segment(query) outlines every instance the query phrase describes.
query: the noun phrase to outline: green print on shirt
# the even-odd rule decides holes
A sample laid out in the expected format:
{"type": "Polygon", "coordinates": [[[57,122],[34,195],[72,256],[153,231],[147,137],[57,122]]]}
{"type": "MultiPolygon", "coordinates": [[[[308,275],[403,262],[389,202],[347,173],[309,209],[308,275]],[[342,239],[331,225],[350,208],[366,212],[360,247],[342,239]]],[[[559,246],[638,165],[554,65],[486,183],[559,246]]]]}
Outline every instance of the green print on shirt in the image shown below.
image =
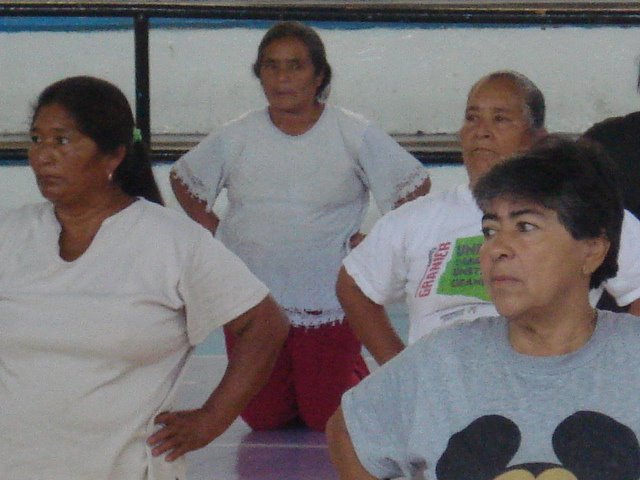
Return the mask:
{"type": "Polygon", "coordinates": [[[451,257],[444,270],[439,281],[437,289],[437,293],[443,295],[460,295],[477,298],[487,301],[491,301],[484,287],[481,276],[479,260],[479,250],[483,242],[483,235],[476,236],[457,239],[451,257]]]}

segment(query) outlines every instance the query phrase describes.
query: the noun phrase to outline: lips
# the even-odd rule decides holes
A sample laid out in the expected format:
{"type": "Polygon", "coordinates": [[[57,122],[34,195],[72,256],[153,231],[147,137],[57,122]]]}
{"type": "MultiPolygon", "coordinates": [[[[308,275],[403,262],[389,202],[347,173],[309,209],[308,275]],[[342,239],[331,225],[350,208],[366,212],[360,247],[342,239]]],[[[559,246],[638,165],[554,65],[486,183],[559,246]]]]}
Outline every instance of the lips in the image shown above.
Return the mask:
{"type": "Polygon", "coordinates": [[[474,148],[471,150],[473,154],[488,155],[496,155],[496,152],[490,149],[481,147],[476,147],[478,148],[474,148]]]}
{"type": "Polygon", "coordinates": [[[489,280],[492,287],[503,288],[507,288],[516,284],[520,283],[519,279],[513,276],[500,274],[501,275],[491,275],[489,280]]]}
{"type": "Polygon", "coordinates": [[[37,184],[42,188],[47,188],[54,187],[58,185],[62,182],[62,178],[54,175],[37,175],[37,184]]]}

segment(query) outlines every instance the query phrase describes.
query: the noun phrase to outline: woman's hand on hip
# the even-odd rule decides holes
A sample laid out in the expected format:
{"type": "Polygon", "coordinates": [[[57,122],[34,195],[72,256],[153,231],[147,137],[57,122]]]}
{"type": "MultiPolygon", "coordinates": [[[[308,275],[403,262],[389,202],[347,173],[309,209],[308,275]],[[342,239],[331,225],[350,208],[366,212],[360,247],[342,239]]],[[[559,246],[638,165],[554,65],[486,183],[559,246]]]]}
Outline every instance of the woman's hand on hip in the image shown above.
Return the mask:
{"type": "Polygon", "coordinates": [[[160,413],[155,419],[155,424],[164,426],[148,438],[147,443],[152,449],[152,456],[159,456],[166,453],[166,461],[171,462],[191,451],[199,449],[205,446],[223,432],[216,425],[215,416],[201,408],[192,410],[160,413]]]}

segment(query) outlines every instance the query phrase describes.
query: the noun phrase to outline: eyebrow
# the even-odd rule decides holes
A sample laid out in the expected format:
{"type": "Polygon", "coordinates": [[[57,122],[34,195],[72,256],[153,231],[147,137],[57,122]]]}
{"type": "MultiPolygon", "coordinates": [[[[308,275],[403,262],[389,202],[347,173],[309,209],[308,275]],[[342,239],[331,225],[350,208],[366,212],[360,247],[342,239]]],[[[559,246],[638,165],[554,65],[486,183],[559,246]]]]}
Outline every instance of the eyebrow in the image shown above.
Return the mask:
{"type": "MultiPolygon", "coordinates": [[[[51,130],[57,133],[63,133],[68,132],[73,130],[73,128],[63,127],[53,127],[51,130]]],[[[32,126],[30,129],[30,132],[34,132],[40,130],[42,130],[36,126],[32,126]]]]}
{"type": "MultiPolygon", "coordinates": [[[[535,208],[524,208],[526,209],[517,210],[510,212],[508,216],[511,219],[513,219],[523,215],[533,215],[539,217],[545,217],[545,213],[540,210],[535,208]]],[[[492,220],[497,221],[499,218],[497,214],[493,213],[485,213],[482,217],[482,221],[488,220],[492,220]]]]}
{"type": "MultiPolygon", "coordinates": [[[[513,112],[517,110],[512,108],[498,107],[490,107],[490,110],[498,112],[513,112]]],[[[471,106],[466,107],[465,111],[478,111],[481,109],[480,107],[471,105],[471,106]]]]}

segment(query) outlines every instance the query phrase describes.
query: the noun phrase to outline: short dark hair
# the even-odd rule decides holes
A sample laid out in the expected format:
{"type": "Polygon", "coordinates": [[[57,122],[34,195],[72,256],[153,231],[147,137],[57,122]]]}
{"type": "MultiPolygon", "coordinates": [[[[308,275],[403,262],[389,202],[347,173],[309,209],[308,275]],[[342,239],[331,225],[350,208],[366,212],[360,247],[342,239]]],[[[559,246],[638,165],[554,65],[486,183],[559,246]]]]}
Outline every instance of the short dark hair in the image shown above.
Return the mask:
{"type": "Polygon", "coordinates": [[[622,199],[614,166],[605,153],[597,144],[583,139],[575,141],[557,136],[550,136],[537,143],[532,149],[494,167],[478,181],[473,191],[477,203],[483,211],[490,201],[497,198],[532,201],[556,212],[560,222],[576,240],[605,236],[610,243],[610,247],[602,263],[591,276],[590,287],[595,288],[606,280],[615,276],[618,269],[618,255],[622,222],[624,213],[622,199]]]}
{"type": "Polygon", "coordinates": [[[506,79],[512,82],[520,91],[522,95],[532,129],[540,129],[544,128],[545,122],[546,109],[544,96],[541,91],[534,82],[524,75],[518,72],[509,70],[502,70],[488,74],[475,83],[469,94],[469,96],[476,86],[487,81],[502,79],[506,79]]]}
{"type": "Polygon", "coordinates": [[[307,48],[309,52],[316,76],[323,75],[322,83],[318,87],[316,91],[316,99],[322,99],[327,97],[329,91],[325,92],[331,81],[332,71],[327,59],[324,45],[320,37],[314,29],[301,23],[288,21],[277,23],[268,30],[262,39],[258,48],[257,58],[253,65],[253,71],[256,77],[260,79],[260,70],[265,50],[273,41],[285,38],[294,38],[300,40],[307,48]]]}
{"type": "Polygon", "coordinates": [[[141,196],[156,203],[163,204],[161,195],[154,178],[149,157],[145,143],[141,141],[134,141],[134,121],[132,112],[126,97],[118,87],[104,80],[88,76],[67,77],[50,85],[39,95],[33,111],[32,126],[42,106],[54,104],[62,106],[73,118],[78,129],[93,140],[101,152],[108,154],[114,153],[121,145],[126,148],[125,157],[113,174],[113,181],[126,193],[132,196],[141,196]]]}

